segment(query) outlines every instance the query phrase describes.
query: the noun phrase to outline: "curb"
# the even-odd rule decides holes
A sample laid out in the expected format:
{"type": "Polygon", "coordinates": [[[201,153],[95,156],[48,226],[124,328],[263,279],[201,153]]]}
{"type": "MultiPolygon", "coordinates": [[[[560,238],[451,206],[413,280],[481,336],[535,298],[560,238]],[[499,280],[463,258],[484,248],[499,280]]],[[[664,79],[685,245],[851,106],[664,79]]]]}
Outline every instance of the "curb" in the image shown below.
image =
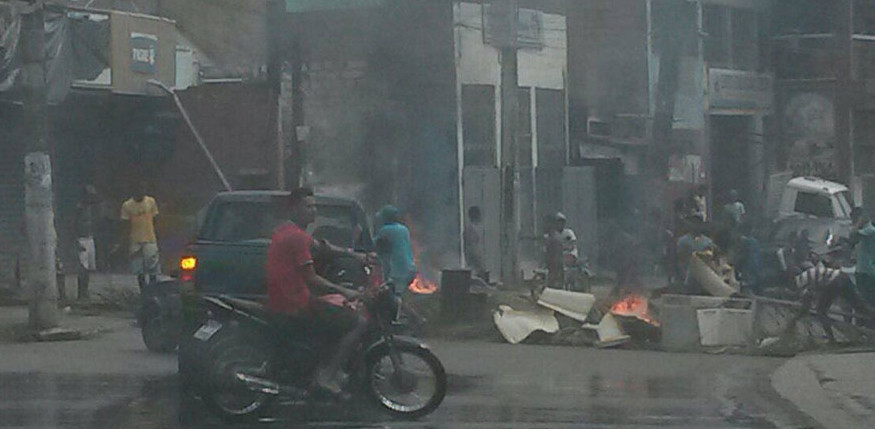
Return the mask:
{"type": "Polygon", "coordinates": [[[770,377],[772,386],[779,395],[826,428],[842,428],[867,427],[867,422],[856,417],[846,408],[843,395],[839,392],[825,388],[824,384],[833,381],[810,364],[807,358],[812,355],[802,355],[791,359],[778,368],[770,377]]]}

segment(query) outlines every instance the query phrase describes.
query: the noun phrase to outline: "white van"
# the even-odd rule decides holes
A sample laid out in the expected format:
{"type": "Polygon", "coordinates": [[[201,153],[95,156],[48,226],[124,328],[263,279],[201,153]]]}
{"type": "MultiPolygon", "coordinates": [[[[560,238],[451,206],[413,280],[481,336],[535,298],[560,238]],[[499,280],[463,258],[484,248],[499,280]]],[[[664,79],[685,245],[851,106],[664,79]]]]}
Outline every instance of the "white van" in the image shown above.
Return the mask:
{"type": "Polygon", "coordinates": [[[794,217],[800,216],[818,218],[849,219],[853,204],[853,200],[849,189],[844,185],[814,177],[798,177],[790,180],[784,188],[779,210],[779,218],[794,217]]]}

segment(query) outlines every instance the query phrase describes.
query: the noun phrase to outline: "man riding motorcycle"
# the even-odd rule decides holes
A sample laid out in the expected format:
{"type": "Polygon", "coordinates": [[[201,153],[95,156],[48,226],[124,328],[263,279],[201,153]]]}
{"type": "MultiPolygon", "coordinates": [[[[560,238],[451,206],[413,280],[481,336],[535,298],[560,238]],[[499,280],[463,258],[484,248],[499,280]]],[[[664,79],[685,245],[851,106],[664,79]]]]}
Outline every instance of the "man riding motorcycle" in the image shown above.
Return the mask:
{"type": "MultiPolygon", "coordinates": [[[[361,339],[368,325],[361,312],[348,303],[360,297],[360,293],[337,285],[318,275],[314,269],[311,248],[336,252],[348,252],[324,242],[317,242],[306,232],[306,228],[316,220],[316,202],[312,189],[302,187],[291,191],[288,202],[288,213],[290,221],[282,224],[274,230],[268,250],[266,269],[268,300],[268,310],[289,321],[289,326],[300,326],[300,318],[309,319],[313,325],[340,337],[340,341],[333,355],[317,372],[314,381],[317,386],[335,395],[342,393],[340,369],[361,339]]],[[[356,258],[364,260],[366,256],[352,253],[356,258]]]]}

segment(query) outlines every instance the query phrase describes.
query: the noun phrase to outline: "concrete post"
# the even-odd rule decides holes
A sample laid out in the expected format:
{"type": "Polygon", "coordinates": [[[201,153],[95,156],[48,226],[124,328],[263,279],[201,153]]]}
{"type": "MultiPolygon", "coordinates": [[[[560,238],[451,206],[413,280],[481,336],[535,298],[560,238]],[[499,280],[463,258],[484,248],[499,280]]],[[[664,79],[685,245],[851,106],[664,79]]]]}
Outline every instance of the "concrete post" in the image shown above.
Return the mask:
{"type": "Polygon", "coordinates": [[[21,42],[23,82],[23,127],[26,140],[25,170],[26,228],[29,256],[27,275],[29,306],[29,325],[38,331],[58,326],[56,270],[56,247],[57,237],[54,225],[54,213],[51,158],[49,154],[48,133],[49,118],[47,110],[44,35],[44,6],[41,0],[32,5],[32,10],[22,15],[21,42]]]}

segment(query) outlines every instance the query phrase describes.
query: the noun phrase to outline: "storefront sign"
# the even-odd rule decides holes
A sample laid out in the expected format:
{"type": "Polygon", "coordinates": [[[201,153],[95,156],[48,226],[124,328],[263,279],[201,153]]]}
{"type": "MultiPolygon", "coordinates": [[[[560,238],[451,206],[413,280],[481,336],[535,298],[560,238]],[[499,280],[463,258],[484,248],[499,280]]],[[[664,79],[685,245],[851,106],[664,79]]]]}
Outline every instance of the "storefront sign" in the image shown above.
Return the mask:
{"type": "Polygon", "coordinates": [[[717,108],[771,109],[773,102],[773,80],[772,75],[734,70],[717,69],[711,68],[709,72],[709,87],[710,107],[717,108]]]}
{"type": "Polygon", "coordinates": [[[154,35],[141,33],[136,33],[132,32],[130,36],[131,52],[131,69],[136,72],[152,74],[155,74],[158,41],[158,37],[154,35]]]}

